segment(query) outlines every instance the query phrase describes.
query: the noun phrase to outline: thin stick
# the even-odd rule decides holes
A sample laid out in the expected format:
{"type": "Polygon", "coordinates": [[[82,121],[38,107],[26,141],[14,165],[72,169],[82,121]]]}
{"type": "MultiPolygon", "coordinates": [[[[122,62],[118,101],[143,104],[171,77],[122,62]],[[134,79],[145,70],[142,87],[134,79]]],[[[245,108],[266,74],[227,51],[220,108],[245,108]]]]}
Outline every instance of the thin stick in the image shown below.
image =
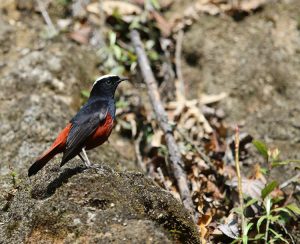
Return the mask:
{"type": "Polygon", "coordinates": [[[180,94],[176,94],[183,97],[184,98],[186,97],[185,90],[184,80],[183,77],[181,67],[181,61],[182,45],[184,33],[182,30],[180,30],[177,35],[176,44],[175,56],[175,60],[176,72],[178,80],[178,92],[180,92],[180,94]]]}
{"type": "Polygon", "coordinates": [[[215,166],[207,155],[196,145],[195,144],[191,138],[181,129],[178,129],[179,133],[183,136],[183,139],[187,142],[192,146],[193,146],[196,151],[199,155],[204,161],[214,172],[218,173],[218,172],[215,166]]]}
{"type": "Polygon", "coordinates": [[[245,233],[245,220],[243,210],[244,212],[243,190],[242,192],[242,180],[240,172],[239,157],[239,143],[240,145],[239,138],[239,128],[237,125],[235,132],[235,164],[237,173],[238,183],[238,188],[240,207],[242,212],[241,216],[242,228],[242,233],[243,237],[245,233]]]}
{"type": "Polygon", "coordinates": [[[300,173],[297,174],[291,178],[281,184],[280,183],[279,189],[282,189],[286,187],[295,181],[299,178],[300,178],[300,173]]]}
{"type": "Polygon", "coordinates": [[[185,207],[191,214],[195,214],[194,206],[192,201],[190,192],[187,180],[187,176],[184,170],[184,164],[182,160],[182,157],[173,135],[173,130],[168,121],[167,115],[165,110],[162,104],[155,77],[152,71],[142,43],[139,34],[136,30],[132,30],[130,34],[132,42],[136,52],[138,59],[138,64],[139,64],[144,81],[147,87],[148,94],[155,114],[158,121],[159,127],[163,130],[166,142],[169,152],[170,160],[170,164],[175,178],[177,182],[178,187],[181,198],[185,207]]]}
{"type": "Polygon", "coordinates": [[[39,0],[36,0],[40,11],[46,23],[50,29],[50,30],[54,32],[52,33],[57,33],[57,31],[45,7],[43,2],[39,0]]]}

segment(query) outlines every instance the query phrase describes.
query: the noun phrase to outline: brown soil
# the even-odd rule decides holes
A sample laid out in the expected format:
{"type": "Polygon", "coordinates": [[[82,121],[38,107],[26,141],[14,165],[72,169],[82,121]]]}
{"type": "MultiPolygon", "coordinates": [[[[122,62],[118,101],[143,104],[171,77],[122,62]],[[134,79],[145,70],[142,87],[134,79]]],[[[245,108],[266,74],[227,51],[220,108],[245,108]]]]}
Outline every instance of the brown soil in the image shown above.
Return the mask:
{"type": "MultiPolygon", "coordinates": [[[[198,19],[185,33],[183,45],[183,72],[189,96],[194,98],[199,97],[203,94],[215,94],[225,91],[229,96],[217,105],[226,111],[226,120],[229,125],[240,124],[242,130],[251,134],[254,138],[263,140],[271,147],[278,147],[282,153],[282,158],[300,159],[300,111],[299,107],[300,87],[300,34],[299,30],[300,2],[296,1],[275,1],[265,6],[259,11],[248,16],[238,22],[226,15],[216,16],[211,16],[204,14],[200,14],[198,19]]],[[[171,16],[173,12],[182,12],[192,1],[178,1],[167,16],[171,16]]],[[[287,174],[278,173],[281,181],[295,174],[292,170],[287,174]]],[[[289,165],[286,170],[292,169],[289,165]]]]}

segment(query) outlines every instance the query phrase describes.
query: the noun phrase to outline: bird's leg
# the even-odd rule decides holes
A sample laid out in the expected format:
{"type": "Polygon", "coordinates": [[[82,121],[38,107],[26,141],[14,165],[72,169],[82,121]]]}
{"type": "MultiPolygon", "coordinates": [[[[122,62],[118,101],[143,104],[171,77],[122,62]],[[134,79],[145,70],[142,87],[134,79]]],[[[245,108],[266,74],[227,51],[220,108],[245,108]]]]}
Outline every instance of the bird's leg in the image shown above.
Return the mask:
{"type": "MultiPolygon", "coordinates": [[[[86,167],[90,168],[91,166],[91,164],[86,153],[85,148],[82,148],[82,151],[84,155],[84,162],[86,166],[86,167]]],[[[79,153],[80,157],[81,157],[81,156],[79,153]]]]}
{"type": "Polygon", "coordinates": [[[78,155],[82,161],[83,162],[85,163],[85,159],[82,157],[81,153],[78,153],[78,155]]]}

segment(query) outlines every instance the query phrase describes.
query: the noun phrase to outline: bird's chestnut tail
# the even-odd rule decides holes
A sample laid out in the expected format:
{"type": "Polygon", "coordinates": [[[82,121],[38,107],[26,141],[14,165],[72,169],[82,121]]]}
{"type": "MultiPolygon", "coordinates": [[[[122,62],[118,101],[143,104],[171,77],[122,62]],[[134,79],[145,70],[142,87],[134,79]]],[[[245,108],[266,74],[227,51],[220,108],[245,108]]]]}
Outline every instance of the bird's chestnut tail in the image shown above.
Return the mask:
{"type": "Polygon", "coordinates": [[[29,177],[33,175],[34,175],[45,166],[47,162],[51,160],[54,156],[60,152],[60,148],[57,146],[58,147],[51,148],[48,150],[32,164],[28,171],[28,175],[29,177]]]}
{"type": "Polygon", "coordinates": [[[60,133],[51,147],[38,158],[29,169],[28,171],[28,175],[29,177],[36,174],[37,172],[45,166],[47,162],[51,160],[55,155],[63,151],[65,147],[68,135],[71,127],[71,123],[69,123],[60,133]]]}

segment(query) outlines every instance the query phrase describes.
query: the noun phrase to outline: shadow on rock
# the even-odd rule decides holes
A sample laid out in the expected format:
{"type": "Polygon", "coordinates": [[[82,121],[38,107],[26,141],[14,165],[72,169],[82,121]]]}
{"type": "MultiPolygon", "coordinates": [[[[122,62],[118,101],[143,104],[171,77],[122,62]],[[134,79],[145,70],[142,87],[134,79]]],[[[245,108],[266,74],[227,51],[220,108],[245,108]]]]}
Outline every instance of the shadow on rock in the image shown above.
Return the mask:
{"type": "Polygon", "coordinates": [[[86,168],[82,166],[78,166],[74,168],[68,168],[63,171],[58,177],[53,180],[45,187],[39,185],[33,188],[33,191],[32,189],[31,194],[32,198],[37,199],[45,199],[52,196],[58,188],[62,186],[63,184],[68,182],[69,179],[73,176],[83,172],[86,168]]]}

